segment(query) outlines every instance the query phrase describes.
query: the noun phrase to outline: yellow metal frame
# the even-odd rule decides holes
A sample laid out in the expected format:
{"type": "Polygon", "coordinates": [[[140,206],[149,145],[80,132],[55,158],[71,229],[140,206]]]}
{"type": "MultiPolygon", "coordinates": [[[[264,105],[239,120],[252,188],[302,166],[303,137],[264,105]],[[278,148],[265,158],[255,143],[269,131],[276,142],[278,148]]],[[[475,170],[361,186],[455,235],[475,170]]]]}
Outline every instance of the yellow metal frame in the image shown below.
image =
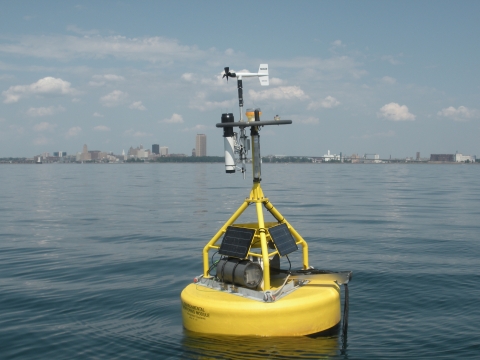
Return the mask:
{"type": "Polygon", "coordinates": [[[215,243],[224,235],[228,227],[234,223],[246,209],[251,204],[255,204],[256,208],[258,223],[250,224],[237,224],[237,225],[256,229],[255,237],[259,238],[260,242],[261,253],[252,252],[250,248],[247,256],[260,257],[262,258],[264,266],[263,278],[264,282],[263,291],[271,290],[270,279],[270,275],[269,258],[277,254],[278,250],[272,249],[269,253],[268,246],[268,242],[272,240],[268,232],[268,228],[278,224],[276,223],[265,223],[264,220],[262,204],[280,224],[286,224],[286,225],[295,239],[297,245],[302,245],[303,259],[303,268],[306,269],[309,267],[308,258],[308,244],[301,236],[264,195],[259,182],[254,182],[250,194],[231,217],[225,223],[206,245],[203,250],[203,266],[204,270],[203,277],[209,277],[208,271],[210,266],[209,261],[209,250],[217,250],[221,247],[215,243]]]}

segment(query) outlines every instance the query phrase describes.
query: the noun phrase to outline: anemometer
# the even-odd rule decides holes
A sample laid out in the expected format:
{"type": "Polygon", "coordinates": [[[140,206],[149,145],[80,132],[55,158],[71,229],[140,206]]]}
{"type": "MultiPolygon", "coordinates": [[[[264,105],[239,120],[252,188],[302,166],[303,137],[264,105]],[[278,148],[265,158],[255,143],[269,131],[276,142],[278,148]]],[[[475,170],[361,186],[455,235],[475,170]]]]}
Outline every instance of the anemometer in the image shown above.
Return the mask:
{"type": "Polygon", "coordinates": [[[225,67],[222,78],[226,78],[228,83],[228,78],[237,78],[237,82],[239,106],[240,118],[239,122],[235,122],[233,113],[223,113],[221,119],[221,123],[217,123],[215,127],[222,127],[224,131],[223,135],[224,139],[225,161],[226,173],[235,173],[236,169],[240,169],[245,179],[247,154],[250,149],[250,142],[246,134],[246,127],[251,127],[251,132],[253,175],[253,182],[261,182],[261,165],[260,144],[259,127],[267,125],[276,125],[291,124],[292,120],[277,120],[278,116],[275,116],[276,120],[268,121],[260,121],[261,109],[246,109],[247,122],[243,119],[243,82],[242,78],[253,77],[258,77],[262,86],[269,86],[269,81],[268,64],[260,64],[259,69],[257,73],[239,73],[231,72],[229,67],[225,67]],[[241,163],[241,167],[236,167],[235,153],[239,154],[239,160],[241,163]],[[240,128],[240,136],[232,130],[235,126],[240,128]]]}

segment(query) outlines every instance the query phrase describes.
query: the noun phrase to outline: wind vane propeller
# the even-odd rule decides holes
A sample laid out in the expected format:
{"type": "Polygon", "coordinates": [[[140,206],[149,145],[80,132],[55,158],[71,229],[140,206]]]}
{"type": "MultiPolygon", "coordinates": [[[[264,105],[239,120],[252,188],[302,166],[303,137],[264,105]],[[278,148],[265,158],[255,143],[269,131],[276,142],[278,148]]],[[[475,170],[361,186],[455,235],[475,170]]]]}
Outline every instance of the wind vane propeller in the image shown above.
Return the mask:
{"type": "Polygon", "coordinates": [[[226,77],[227,79],[227,83],[229,77],[234,78],[236,77],[236,74],[232,72],[229,71],[229,67],[225,67],[224,69],[225,73],[223,74],[222,79],[226,77]]]}

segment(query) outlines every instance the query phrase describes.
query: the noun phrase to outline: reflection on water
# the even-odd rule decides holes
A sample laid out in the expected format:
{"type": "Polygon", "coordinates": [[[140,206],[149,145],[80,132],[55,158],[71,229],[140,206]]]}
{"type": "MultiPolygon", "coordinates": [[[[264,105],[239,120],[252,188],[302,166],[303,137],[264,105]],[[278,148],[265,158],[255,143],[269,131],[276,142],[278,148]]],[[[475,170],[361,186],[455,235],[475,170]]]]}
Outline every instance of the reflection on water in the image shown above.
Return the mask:
{"type": "Polygon", "coordinates": [[[184,336],[182,340],[182,346],[184,350],[184,358],[211,359],[226,359],[230,360],[259,359],[271,358],[276,359],[316,359],[338,355],[341,351],[341,342],[337,336],[310,338],[312,337],[282,337],[278,338],[262,337],[247,337],[208,335],[200,334],[184,330],[184,336]]]}

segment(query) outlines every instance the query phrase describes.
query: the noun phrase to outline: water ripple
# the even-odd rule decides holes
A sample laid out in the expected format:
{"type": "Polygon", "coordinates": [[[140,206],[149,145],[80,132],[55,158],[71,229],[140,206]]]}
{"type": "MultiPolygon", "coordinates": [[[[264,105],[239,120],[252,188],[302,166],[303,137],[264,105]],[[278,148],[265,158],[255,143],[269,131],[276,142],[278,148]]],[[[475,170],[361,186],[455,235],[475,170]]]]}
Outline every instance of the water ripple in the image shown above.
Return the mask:
{"type": "MultiPolygon", "coordinates": [[[[2,166],[0,208],[0,358],[63,358],[268,359],[476,358],[480,347],[476,334],[480,320],[478,260],[480,253],[478,245],[480,185],[478,179],[480,167],[470,166],[278,165],[265,164],[263,190],[270,200],[309,242],[311,264],[321,268],[355,271],[350,287],[350,314],[348,342],[345,349],[337,336],[318,338],[274,338],[207,336],[191,333],[182,328],[179,294],[202,270],[201,253],[205,244],[249,193],[250,182],[237,177],[224,177],[221,164],[155,164],[140,166],[45,165],[39,166],[2,166]]],[[[253,206],[242,216],[241,221],[254,221],[256,216],[253,206]]],[[[300,253],[293,253],[290,258],[295,265],[301,262],[300,253]]]]}

